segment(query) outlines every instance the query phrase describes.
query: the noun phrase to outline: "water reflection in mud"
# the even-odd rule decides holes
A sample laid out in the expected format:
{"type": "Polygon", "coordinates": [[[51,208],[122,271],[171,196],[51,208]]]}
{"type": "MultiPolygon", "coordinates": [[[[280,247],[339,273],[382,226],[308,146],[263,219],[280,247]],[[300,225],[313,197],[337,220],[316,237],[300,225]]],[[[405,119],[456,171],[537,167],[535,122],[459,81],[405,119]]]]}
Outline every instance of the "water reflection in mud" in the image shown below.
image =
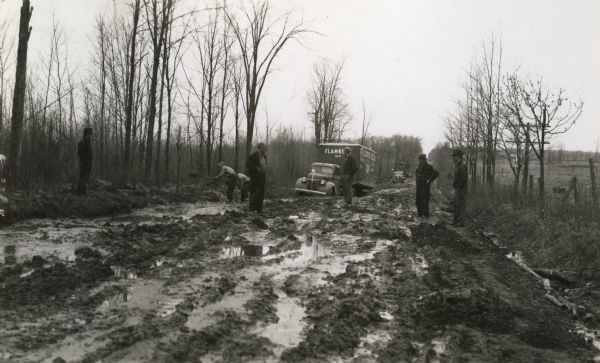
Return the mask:
{"type": "Polygon", "coordinates": [[[414,258],[409,256],[410,265],[411,269],[415,272],[418,277],[423,277],[426,273],[427,275],[427,269],[430,267],[422,254],[416,254],[414,258]]]}
{"type": "MultiPolygon", "coordinates": [[[[600,330],[591,329],[587,328],[583,323],[578,322],[574,331],[572,331],[576,333],[584,338],[587,343],[591,343],[594,347],[596,349],[600,351],[600,330]]],[[[598,354],[594,359],[595,361],[600,361],[600,356],[598,354]],[[599,359],[597,360],[596,359],[597,356],[599,359]]]]}
{"type": "Polygon", "coordinates": [[[278,321],[275,323],[256,328],[253,333],[268,339],[272,342],[285,348],[297,346],[302,340],[302,331],[307,325],[304,319],[306,315],[305,308],[299,304],[299,299],[295,298],[290,298],[282,292],[278,294],[279,298],[276,305],[278,321]]]}
{"type": "Polygon", "coordinates": [[[128,292],[126,289],[116,294],[111,296],[102,303],[102,307],[108,307],[115,306],[128,301],[128,292]]]}
{"type": "Polygon", "coordinates": [[[14,245],[9,245],[4,247],[4,260],[5,264],[15,264],[17,263],[16,252],[16,246],[14,245]]]}
{"type": "Polygon", "coordinates": [[[157,314],[157,316],[164,318],[174,313],[177,309],[177,305],[181,304],[184,300],[179,298],[173,298],[175,299],[171,299],[163,301],[158,302],[160,306],[160,308],[157,314]]]}
{"type": "Polygon", "coordinates": [[[256,257],[261,257],[268,254],[268,253],[272,246],[250,245],[245,245],[243,246],[238,246],[226,247],[222,249],[222,258],[229,258],[245,256],[256,257]]]}
{"type": "Polygon", "coordinates": [[[116,278],[120,278],[132,280],[137,279],[138,275],[134,272],[129,271],[121,267],[117,266],[110,266],[113,271],[114,275],[116,278]]]}

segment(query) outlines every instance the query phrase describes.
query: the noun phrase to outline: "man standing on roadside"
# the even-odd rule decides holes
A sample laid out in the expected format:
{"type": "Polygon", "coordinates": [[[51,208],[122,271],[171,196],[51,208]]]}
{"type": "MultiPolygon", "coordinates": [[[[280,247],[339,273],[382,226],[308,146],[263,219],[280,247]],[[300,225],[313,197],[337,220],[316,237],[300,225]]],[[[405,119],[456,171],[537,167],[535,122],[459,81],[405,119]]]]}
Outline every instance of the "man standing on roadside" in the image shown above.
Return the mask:
{"type": "Polygon", "coordinates": [[[265,193],[266,179],[266,145],[262,143],[257,144],[257,150],[248,157],[246,164],[247,174],[250,179],[249,188],[250,195],[249,208],[250,211],[255,211],[258,213],[263,213],[263,205],[265,193]]]}
{"type": "Polygon", "coordinates": [[[222,161],[217,164],[221,169],[219,174],[212,180],[218,180],[224,177],[226,178],[227,188],[226,196],[227,198],[227,202],[229,203],[233,202],[233,196],[234,190],[237,184],[237,174],[234,169],[230,167],[225,165],[222,161]]]}
{"type": "Polygon", "coordinates": [[[77,150],[79,161],[79,167],[80,171],[77,192],[77,194],[85,195],[87,194],[86,185],[90,177],[92,166],[92,147],[91,142],[92,132],[92,128],[84,128],[82,140],[78,144],[78,150],[77,150]]]}
{"type": "Polygon", "coordinates": [[[428,218],[430,215],[429,209],[430,193],[430,187],[432,182],[439,176],[439,172],[434,169],[427,161],[427,158],[425,154],[418,155],[419,163],[415,173],[416,183],[416,203],[418,216],[428,218]]]}
{"type": "Polygon", "coordinates": [[[347,147],[343,151],[344,157],[344,162],[342,166],[342,172],[341,170],[343,184],[344,194],[344,198],[346,206],[352,205],[352,190],[353,180],[354,176],[358,170],[358,168],[355,160],[351,153],[351,149],[347,147]]]}
{"type": "Polygon", "coordinates": [[[468,170],[463,161],[463,153],[461,149],[456,149],[451,153],[455,166],[455,171],[453,185],[455,190],[454,203],[454,225],[458,227],[464,227],[465,212],[468,181],[468,170]]]}

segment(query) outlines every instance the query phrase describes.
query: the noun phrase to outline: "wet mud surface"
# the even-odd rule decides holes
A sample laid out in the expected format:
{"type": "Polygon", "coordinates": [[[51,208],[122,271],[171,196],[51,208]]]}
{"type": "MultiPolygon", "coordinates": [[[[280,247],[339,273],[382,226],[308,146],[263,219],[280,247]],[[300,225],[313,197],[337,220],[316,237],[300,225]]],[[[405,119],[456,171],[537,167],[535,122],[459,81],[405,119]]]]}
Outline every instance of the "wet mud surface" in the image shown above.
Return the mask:
{"type": "Polygon", "coordinates": [[[384,189],[356,200],[355,206],[345,209],[337,198],[296,198],[267,200],[265,215],[259,218],[238,206],[212,202],[186,203],[149,207],[125,214],[93,219],[45,219],[25,221],[0,229],[0,361],[23,362],[365,362],[505,362],[590,362],[598,353],[594,325],[582,326],[581,317],[552,303],[546,286],[477,231],[452,228],[444,203],[434,197],[432,219],[425,221],[415,217],[413,187],[406,183],[399,189],[384,189]]]}

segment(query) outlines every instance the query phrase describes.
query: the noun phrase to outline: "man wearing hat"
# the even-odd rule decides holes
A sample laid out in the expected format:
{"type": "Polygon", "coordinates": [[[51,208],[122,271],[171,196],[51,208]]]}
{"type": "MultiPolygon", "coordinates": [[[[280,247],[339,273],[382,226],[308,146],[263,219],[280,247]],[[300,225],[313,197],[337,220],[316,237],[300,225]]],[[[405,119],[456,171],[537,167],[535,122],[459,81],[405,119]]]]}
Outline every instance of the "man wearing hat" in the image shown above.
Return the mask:
{"type": "Polygon", "coordinates": [[[354,158],[351,154],[351,149],[347,147],[343,150],[344,158],[344,162],[342,166],[341,174],[343,183],[344,194],[344,198],[346,206],[352,205],[352,191],[353,179],[355,175],[358,170],[357,164],[354,158]]]}
{"type": "Polygon", "coordinates": [[[80,168],[79,180],[78,184],[77,193],[85,196],[87,192],[86,185],[89,179],[92,167],[92,147],[91,142],[92,132],[92,128],[84,128],[82,140],[78,144],[79,170],[80,168]]]}
{"type": "Polygon", "coordinates": [[[456,149],[451,153],[455,166],[455,171],[453,185],[455,190],[454,203],[454,225],[460,227],[464,226],[468,180],[468,169],[463,160],[463,153],[461,149],[456,149]]]}
{"type": "Polygon", "coordinates": [[[220,161],[218,165],[221,169],[219,173],[216,177],[212,178],[214,180],[219,180],[224,177],[226,178],[227,188],[226,196],[229,203],[233,202],[233,196],[234,190],[237,184],[237,174],[233,168],[226,166],[224,162],[220,161]]]}
{"type": "Polygon", "coordinates": [[[431,183],[439,176],[439,172],[432,167],[427,161],[427,158],[425,154],[418,155],[419,163],[415,173],[416,183],[416,203],[418,215],[420,217],[424,217],[428,218],[430,214],[429,211],[430,189],[431,183]]]}
{"type": "Polygon", "coordinates": [[[249,211],[255,211],[260,214],[263,212],[266,183],[266,156],[267,148],[264,143],[259,143],[257,146],[256,151],[247,158],[246,165],[247,170],[246,174],[250,179],[249,187],[248,189],[250,193],[249,207],[249,211]]]}

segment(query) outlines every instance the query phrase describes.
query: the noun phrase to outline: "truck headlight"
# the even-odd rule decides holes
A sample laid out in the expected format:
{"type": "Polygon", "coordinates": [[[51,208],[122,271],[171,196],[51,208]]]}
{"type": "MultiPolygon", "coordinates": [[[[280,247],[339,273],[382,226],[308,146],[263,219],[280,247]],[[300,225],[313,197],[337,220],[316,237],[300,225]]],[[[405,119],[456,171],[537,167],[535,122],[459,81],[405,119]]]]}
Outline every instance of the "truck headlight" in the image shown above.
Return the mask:
{"type": "Polygon", "coordinates": [[[326,183],[326,181],[325,180],[321,180],[320,183],[321,185],[325,185],[326,183]]]}
{"type": "Polygon", "coordinates": [[[304,176],[301,180],[301,183],[306,183],[306,179],[307,180],[304,176]]]}

